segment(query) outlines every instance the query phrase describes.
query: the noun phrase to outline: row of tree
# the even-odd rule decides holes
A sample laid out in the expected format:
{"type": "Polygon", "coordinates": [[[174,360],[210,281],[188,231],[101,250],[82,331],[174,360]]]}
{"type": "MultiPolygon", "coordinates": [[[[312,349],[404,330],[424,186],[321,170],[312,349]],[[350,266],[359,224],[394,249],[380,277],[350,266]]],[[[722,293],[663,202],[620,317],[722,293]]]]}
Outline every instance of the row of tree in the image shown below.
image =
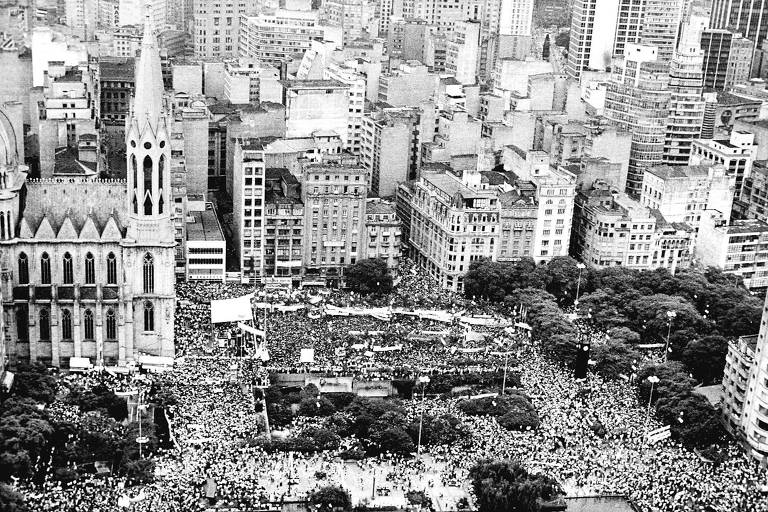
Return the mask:
{"type": "Polygon", "coordinates": [[[573,258],[561,257],[541,266],[526,258],[514,263],[474,262],[464,280],[467,297],[496,302],[509,314],[525,313],[525,320],[531,325],[534,338],[540,341],[543,352],[558,361],[568,364],[575,360],[580,325],[569,320],[563,310],[576,305],[586,336],[592,329],[608,333],[608,342],[591,345],[592,369],[610,380],[636,374],[643,400],[651,399],[641,391],[650,386],[646,378],[658,371],[662,380],[652,400],[657,404],[658,418],[671,425],[675,436],[690,445],[707,446],[722,436],[717,410],[703,397],[692,390],[699,384],[712,384],[721,381],[729,338],[758,333],[763,302],[748,292],[738,280],[713,268],[700,272],[688,270],[672,275],[665,270],[640,271],[619,267],[596,269],[579,265],[573,258]],[[668,363],[640,369],[642,354],[636,345],[643,343],[661,343],[665,345],[669,341],[668,363]]]}

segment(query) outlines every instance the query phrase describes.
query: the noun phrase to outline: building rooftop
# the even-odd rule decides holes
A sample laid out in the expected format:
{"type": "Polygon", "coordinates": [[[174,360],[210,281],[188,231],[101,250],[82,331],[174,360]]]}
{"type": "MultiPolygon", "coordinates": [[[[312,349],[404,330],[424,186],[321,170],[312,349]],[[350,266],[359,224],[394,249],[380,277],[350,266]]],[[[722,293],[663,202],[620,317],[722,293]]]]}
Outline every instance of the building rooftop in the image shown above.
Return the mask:
{"type": "Polygon", "coordinates": [[[280,80],[279,82],[285,89],[304,89],[308,90],[321,89],[347,89],[349,86],[333,79],[322,80],[318,79],[311,80],[280,80]]]}
{"type": "Polygon", "coordinates": [[[215,210],[211,209],[207,209],[203,211],[192,211],[188,213],[192,220],[188,220],[186,224],[187,237],[187,241],[197,241],[220,242],[224,242],[224,236],[220,225],[216,216],[215,210]]]}
{"type": "Polygon", "coordinates": [[[372,198],[367,200],[366,209],[366,214],[369,215],[382,214],[386,215],[395,213],[395,207],[394,203],[376,198],[372,198]]]}
{"type": "Polygon", "coordinates": [[[740,220],[734,220],[731,224],[727,226],[727,234],[736,234],[759,233],[768,232],[768,223],[755,219],[742,219],[740,220]]]}
{"type": "Polygon", "coordinates": [[[760,100],[752,99],[730,93],[725,92],[721,92],[717,94],[718,105],[734,105],[751,104],[760,105],[761,101],[760,100]]]}
{"type": "Polygon", "coordinates": [[[674,166],[662,165],[645,170],[649,173],[663,179],[671,179],[694,178],[707,177],[709,174],[709,169],[711,166],[706,165],[684,166],[674,166]]]}
{"type": "Polygon", "coordinates": [[[78,159],[78,153],[76,149],[67,147],[64,147],[55,149],[54,174],[60,175],[62,174],[71,175],[92,175],[96,173],[97,165],[95,162],[83,162],[78,159]]]}
{"type": "Polygon", "coordinates": [[[133,82],[135,78],[135,58],[112,58],[110,59],[103,59],[99,61],[99,74],[100,80],[119,81],[128,81],[133,82]]]}

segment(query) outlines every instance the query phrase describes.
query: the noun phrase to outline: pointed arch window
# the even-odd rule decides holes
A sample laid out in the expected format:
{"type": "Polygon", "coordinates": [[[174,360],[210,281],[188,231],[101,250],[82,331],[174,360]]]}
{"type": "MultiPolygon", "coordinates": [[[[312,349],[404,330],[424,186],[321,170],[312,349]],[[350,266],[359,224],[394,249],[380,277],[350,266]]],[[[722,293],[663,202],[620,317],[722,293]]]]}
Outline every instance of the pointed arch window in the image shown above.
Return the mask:
{"type": "Polygon", "coordinates": [[[85,259],[85,284],[95,284],[95,263],[93,254],[91,252],[87,252],[85,259]]]}
{"type": "Polygon", "coordinates": [[[154,259],[151,253],[146,253],[143,259],[143,293],[154,293],[154,259]]]}
{"type": "Polygon", "coordinates": [[[73,284],[74,280],[73,263],[71,254],[67,251],[64,255],[62,262],[63,278],[63,284],[73,284]]]}
{"type": "Polygon", "coordinates": [[[84,332],[84,339],[90,341],[95,340],[94,333],[94,319],[92,310],[86,309],[83,314],[84,332]]]}
{"type": "Polygon", "coordinates": [[[26,305],[17,307],[19,308],[16,311],[16,319],[17,337],[19,342],[29,342],[29,327],[28,310],[26,305]]]}
{"type": "Polygon", "coordinates": [[[149,301],[145,301],[143,308],[144,330],[146,332],[152,332],[155,330],[154,325],[154,305],[149,301]]]}
{"type": "Polygon", "coordinates": [[[106,340],[117,340],[117,324],[116,317],[114,309],[108,308],[106,312],[106,340]]]}
{"type": "Polygon", "coordinates": [[[42,308],[39,313],[39,335],[40,341],[51,342],[50,317],[50,312],[47,308],[42,308]]]}
{"type": "Polygon", "coordinates": [[[18,257],[18,284],[29,284],[29,264],[27,255],[23,252],[21,252],[18,257]]]}
{"type": "Polygon", "coordinates": [[[107,257],[107,284],[113,285],[117,284],[117,263],[115,254],[112,252],[110,252],[107,257]]]}
{"type": "Polygon", "coordinates": [[[152,215],[153,197],[153,188],[152,184],[153,166],[152,160],[149,156],[145,156],[143,163],[144,200],[144,215],[152,215]]]}
{"type": "Polygon", "coordinates": [[[0,212],[0,239],[6,239],[6,229],[5,214],[4,212],[0,212]]]}
{"type": "Polygon", "coordinates": [[[50,258],[47,252],[44,252],[41,257],[40,263],[40,267],[41,284],[51,284],[51,277],[50,258]]]}
{"type": "Polygon", "coordinates": [[[164,202],[163,195],[164,197],[163,188],[164,183],[163,179],[165,163],[165,156],[163,155],[159,159],[158,174],[158,213],[163,214],[164,206],[164,202]]]}
{"type": "Polygon", "coordinates": [[[73,341],[72,332],[73,332],[72,325],[72,315],[70,309],[62,309],[62,341],[73,341]]]}

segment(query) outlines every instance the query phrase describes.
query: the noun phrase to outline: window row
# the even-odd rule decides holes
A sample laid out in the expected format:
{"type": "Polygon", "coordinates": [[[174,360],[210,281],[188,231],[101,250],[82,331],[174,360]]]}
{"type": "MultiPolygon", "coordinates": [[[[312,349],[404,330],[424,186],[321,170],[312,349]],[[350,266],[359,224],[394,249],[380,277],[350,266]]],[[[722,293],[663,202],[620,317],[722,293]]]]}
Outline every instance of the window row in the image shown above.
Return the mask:
{"type": "MultiPolygon", "coordinates": [[[[28,256],[22,251],[18,257],[18,284],[30,284],[30,269],[28,256]]],[[[62,282],[65,284],[74,284],[74,278],[73,259],[70,253],[66,252],[63,257],[61,263],[62,275],[62,282]]],[[[51,268],[51,258],[47,252],[43,252],[40,259],[40,267],[39,272],[41,284],[51,284],[52,275],[51,268]]],[[[85,284],[96,284],[95,259],[92,253],[88,252],[84,259],[85,271],[84,280],[85,284]]],[[[107,284],[117,284],[117,260],[114,253],[110,252],[107,257],[106,264],[107,273],[106,278],[107,284]]]]}
{"type": "MultiPolygon", "coordinates": [[[[51,342],[51,311],[45,308],[38,313],[38,337],[41,342],[51,342]]],[[[73,331],[74,322],[72,309],[61,309],[61,341],[70,342],[74,340],[73,331]]],[[[26,307],[17,308],[16,314],[17,334],[19,342],[29,341],[29,326],[28,315],[26,307]]],[[[118,336],[118,327],[116,311],[112,308],[108,308],[105,313],[105,340],[110,341],[116,341],[118,336]]],[[[85,309],[82,314],[82,332],[84,341],[95,341],[95,318],[92,309],[85,309]]],[[[154,305],[149,301],[145,301],[142,307],[143,332],[154,332],[155,324],[154,305]]]]}

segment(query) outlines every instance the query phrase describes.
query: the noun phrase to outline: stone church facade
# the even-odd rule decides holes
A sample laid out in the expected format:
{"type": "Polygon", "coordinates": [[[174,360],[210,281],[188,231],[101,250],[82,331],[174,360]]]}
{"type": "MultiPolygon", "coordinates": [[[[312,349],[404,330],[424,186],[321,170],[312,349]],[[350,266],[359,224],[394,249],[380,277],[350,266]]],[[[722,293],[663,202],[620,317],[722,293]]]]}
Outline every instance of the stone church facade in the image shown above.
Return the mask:
{"type": "Polygon", "coordinates": [[[2,294],[7,356],[11,363],[40,361],[53,366],[68,367],[71,357],[88,358],[93,365],[122,365],[146,355],[169,357],[174,355],[175,272],[175,241],[171,218],[168,111],[165,106],[158,48],[150,26],[145,26],[142,55],[137,64],[136,93],[126,128],[128,180],[94,180],[77,176],[59,179],[29,180],[14,145],[16,137],[0,122],[0,192],[0,263],[2,267],[2,294]]]}

